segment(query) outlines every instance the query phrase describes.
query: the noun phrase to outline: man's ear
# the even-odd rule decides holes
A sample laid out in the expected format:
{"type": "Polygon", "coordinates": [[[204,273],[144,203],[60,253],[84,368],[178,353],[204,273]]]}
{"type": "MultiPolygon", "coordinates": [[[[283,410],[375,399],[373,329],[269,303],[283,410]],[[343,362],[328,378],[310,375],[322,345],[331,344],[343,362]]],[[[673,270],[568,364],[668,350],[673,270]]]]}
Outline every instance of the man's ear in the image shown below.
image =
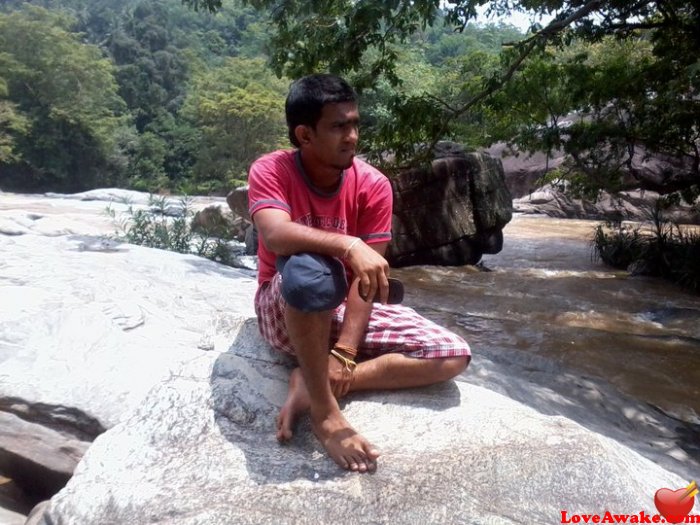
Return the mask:
{"type": "Polygon", "coordinates": [[[309,143],[311,139],[311,130],[309,126],[305,125],[298,125],[294,130],[295,136],[300,145],[305,145],[309,143]]]}

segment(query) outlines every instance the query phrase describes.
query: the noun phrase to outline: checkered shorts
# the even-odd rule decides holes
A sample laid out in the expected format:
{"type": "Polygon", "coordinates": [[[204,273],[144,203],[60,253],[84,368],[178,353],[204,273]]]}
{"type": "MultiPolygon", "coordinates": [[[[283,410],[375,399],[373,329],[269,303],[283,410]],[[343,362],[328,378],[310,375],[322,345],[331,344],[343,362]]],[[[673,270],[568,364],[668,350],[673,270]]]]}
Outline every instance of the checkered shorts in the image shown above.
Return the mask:
{"type": "MultiPolygon", "coordinates": [[[[471,355],[469,345],[459,336],[421,316],[411,308],[400,305],[385,305],[377,303],[372,310],[364,340],[358,350],[358,359],[370,359],[386,353],[396,352],[419,358],[445,358],[471,355]]],[[[258,288],[255,298],[255,309],[261,334],[266,341],[275,349],[293,355],[295,352],[288,338],[284,318],[286,303],[281,295],[281,276],[277,273],[271,281],[264,283],[258,288]]],[[[331,330],[331,345],[337,341],[345,312],[345,303],[333,310],[331,330]]]]}

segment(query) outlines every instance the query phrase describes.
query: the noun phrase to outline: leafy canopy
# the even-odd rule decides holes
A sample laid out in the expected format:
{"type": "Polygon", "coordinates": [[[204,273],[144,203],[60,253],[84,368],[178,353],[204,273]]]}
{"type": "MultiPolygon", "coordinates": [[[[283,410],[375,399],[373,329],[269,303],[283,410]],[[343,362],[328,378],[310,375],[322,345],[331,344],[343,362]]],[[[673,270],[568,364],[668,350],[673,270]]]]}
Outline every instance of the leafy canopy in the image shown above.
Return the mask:
{"type": "MultiPolygon", "coordinates": [[[[118,129],[126,124],[121,114],[125,107],[117,92],[112,65],[95,46],[84,45],[77,34],[70,32],[71,18],[36,7],[30,7],[23,11],[0,15],[0,70],[3,75],[0,92],[0,122],[4,121],[0,134],[0,143],[6,143],[3,162],[8,162],[0,174],[8,180],[23,178],[52,181],[59,187],[78,188],[81,184],[76,177],[83,177],[83,183],[109,172],[118,154],[114,140],[118,129]]],[[[17,181],[18,186],[26,185],[27,181],[17,181]]]]}
{"type": "MultiPolygon", "coordinates": [[[[434,0],[247,0],[248,4],[270,14],[277,31],[271,36],[271,63],[276,72],[294,77],[321,70],[347,75],[359,89],[384,89],[384,123],[377,121],[375,150],[383,146],[399,154],[399,159],[411,157],[416,140],[431,145],[438,140],[476,132],[478,126],[488,128],[484,141],[503,139],[531,148],[547,151],[562,147],[572,156],[576,176],[589,179],[588,189],[621,187],[620,170],[624,168],[646,186],[665,192],[698,185],[700,178],[700,108],[700,63],[697,52],[700,47],[700,4],[693,0],[515,0],[458,0],[445,3],[434,0]],[[525,12],[553,17],[545,26],[533,24],[529,35],[505,46],[497,63],[488,57],[455,53],[454,62],[461,74],[457,79],[446,67],[440,72],[453,83],[431,92],[411,93],[400,89],[402,49],[416,37],[443,23],[457,32],[464,31],[477,16],[477,8],[486,6],[488,13],[525,12]],[[677,159],[673,170],[655,182],[633,169],[635,155],[645,158],[651,154],[677,159]],[[565,129],[560,124],[570,112],[585,117],[565,129]],[[579,45],[585,58],[574,56],[566,50],[579,45]],[[511,108],[501,93],[514,97],[511,108]]],[[[217,11],[222,0],[182,0],[196,9],[217,11]]]]}

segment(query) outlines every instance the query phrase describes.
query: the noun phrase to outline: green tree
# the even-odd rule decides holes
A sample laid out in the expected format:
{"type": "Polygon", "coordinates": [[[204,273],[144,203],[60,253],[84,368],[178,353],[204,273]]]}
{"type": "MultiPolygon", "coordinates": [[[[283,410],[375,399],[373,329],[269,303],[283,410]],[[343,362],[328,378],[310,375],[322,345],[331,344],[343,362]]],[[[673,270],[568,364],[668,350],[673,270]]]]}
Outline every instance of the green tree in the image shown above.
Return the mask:
{"type": "Polygon", "coordinates": [[[5,80],[0,77],[0,164],[8,164],[19,159],[15,150],[17,137],[21,137],[27,132],[28,124],[26,117],[17,111],[17,106],[6,98],[8,94],[7,84],[5,80]]]}
{"type": "Polygon", "coordinates": [[[263,61],[238,58],[231,58],[220,67],[206,71],[194,78],[182,112],[201,133],[200,143],[196,148],[196,161],[193,168],[195,182],[203,189],[222,191],[244,181],[249,164],[262,153],[288,143],[283,114],[283,106],[287,83],[276,78],[266,69],[263,61]]]}
{"type": "Polygon", "coordinates": [[[70,32],[71,19],[33,6],[26,10],[0,15],[0,65],[6,84],[7,100],[21,117],[23,125],[10,131],[14,144],[14,155],[0,164],[0,179],[5,186],[27,189],[42,187],[70,190],[78,190],[113,181],[118,175],[119,155],[114,138],[118,129],[127,124],[121,114],[125,105],[117,94],[112,66],[95,46],[82,44],[80,35],[70,32]]]}
{"type": "MultiPolygon", "coordinates": [[[[500,66],[484,79],[478,92],[433,104],[426,96],[405,100],[395,106],[396,130],[414,138],[417,124],[435,141],[453,135],[455,127],[461,126],[470,113],[485,114],[493,108],[491,97],[509,83],[531,60],[553,48],[560,50],[575,42],[605,42],[605,36],[635,42],[641,39],[650,44],[652,60],[638,71],[640,75],[633,90],[641,93],[632,104],[628,95],[629,87],[604,76],[619,73],[615,68],[601,69],[591,62],[582,64],[593,71],[586,74],[599,86],[595,95],[607,98],[588,101],[591,112],[588,119],[572,129],[567,140],[573,154],[577,142],[581,153],[594,150],[574,157],[583,173],[600,174],[607,170],[610,175],[592,182],[593,186],[621,175],[619,157],[604,155],[606,148],[616,148],[623,144],[643,149],[646,154],[671,155],[682,159],[680,166],[652,185],[662,192],[698,186],[700,179],[700,151],[697,131],[700,127],[700,64],[696,55],[700,46],[700,4],[693,0],[643,1],[555,0],[544,2],[495,0],[487,3],[491,12],[502,13],[517,11],[553,15],[552,21],[545,26],[533,25],[530,36],[503,48],[500,66]],[[604,108],[626,99],[627,114],[612,125],[611,114],[604,108]],[[433,115],[438,108],[442,125],[436,127],[433,115]],[[418,111],[425,119],[425,125],[415,116],[418,111]],[[596,166],[592,171],[589,160],[596,166]]],[[[281,0],[249,0],[249,4],[270,13],[277,30],[271,40],[271,62],[277,71],[294,77],[321,69],[343,74],[357,71],[358,88],[372,86],[385,79],[392,85],[400,84],[397,68],[400,47],[414,35],[442,21],[441,16],[455,29],[462,30],[477,16],[477,7],[486,3],[481,0],[459,0],[445,4],[443,12],[435,0],[336,0],[329,2],[289,2],[281,0]]],[[[197,9],[219,10],[222,0],[183,0],[197,9]]]]}

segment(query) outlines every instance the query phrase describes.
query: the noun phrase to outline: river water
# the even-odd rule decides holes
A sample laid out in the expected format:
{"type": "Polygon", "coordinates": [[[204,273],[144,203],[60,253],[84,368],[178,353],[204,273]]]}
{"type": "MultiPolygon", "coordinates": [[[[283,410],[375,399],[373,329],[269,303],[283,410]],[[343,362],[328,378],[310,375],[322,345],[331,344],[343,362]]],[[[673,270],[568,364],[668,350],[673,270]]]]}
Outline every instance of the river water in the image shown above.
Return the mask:
{"type": "Polygon", "coordinates": [[[614,389],[693,426],[700,424],[700,297],[686,292],[666,281],[630,275],[593,260],[590,241],[596,222],[520,215],[515,217],[504,229],[504,247],[500,254],[484,256],[483,263],[491,272],[479,272],[471,267],[416,267],[392,270],[392,274],[402,279],[406,286],[406,302],[429,317],[459,332],[472,344],[474,360],[466,375],[479,372],[480,355],[499,362],[518,362],[521,371],[530,368],[588,378],[608,384],[614,389]]]}

